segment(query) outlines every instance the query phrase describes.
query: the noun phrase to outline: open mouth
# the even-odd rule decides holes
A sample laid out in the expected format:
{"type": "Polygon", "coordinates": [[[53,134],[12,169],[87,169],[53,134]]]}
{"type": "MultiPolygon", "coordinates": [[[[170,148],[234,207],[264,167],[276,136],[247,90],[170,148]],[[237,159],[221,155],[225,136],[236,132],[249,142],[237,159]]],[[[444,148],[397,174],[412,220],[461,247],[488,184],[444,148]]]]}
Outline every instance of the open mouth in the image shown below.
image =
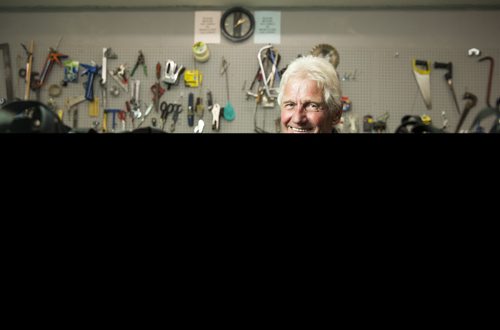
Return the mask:
{"type": "Polygon", "coordinates": [[[312,133],[315,131],[312,129],[298,128],[290,126],[287,126],[289,132],[296,133],[312,133]]]}

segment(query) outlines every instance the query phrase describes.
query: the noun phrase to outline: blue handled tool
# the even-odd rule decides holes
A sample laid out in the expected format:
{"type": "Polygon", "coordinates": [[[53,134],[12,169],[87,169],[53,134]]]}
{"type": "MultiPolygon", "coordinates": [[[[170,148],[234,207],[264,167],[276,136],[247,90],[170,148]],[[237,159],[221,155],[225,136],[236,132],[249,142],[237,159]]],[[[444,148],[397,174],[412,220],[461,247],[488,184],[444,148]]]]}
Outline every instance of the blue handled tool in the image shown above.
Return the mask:
{"type": "Polygon", "coordinates": [[[116,127],[116,115],[121,113],[123,111],[120,109],[105,109],[104,112],[105,115],[103,120],[106,121],[106,123],[103,123],[103,131],[107,130],[107,114],[110,113],[112,114],[112,132],[114,132],[116,127]]]}
{"type": "Polygon", "coordinates": [[[79,65],[86,69],[82,74],[82,76],[87,75],[88,75],[88,79],[86,83],[84,84],[86,89],[85,98],[90,101],[93,101],[94,97],[94,89],[93,91],[94,79],[97,74],[98,74],[101,67],[94,63],[90,65],[86,64],[81,64],[79,65]]]}

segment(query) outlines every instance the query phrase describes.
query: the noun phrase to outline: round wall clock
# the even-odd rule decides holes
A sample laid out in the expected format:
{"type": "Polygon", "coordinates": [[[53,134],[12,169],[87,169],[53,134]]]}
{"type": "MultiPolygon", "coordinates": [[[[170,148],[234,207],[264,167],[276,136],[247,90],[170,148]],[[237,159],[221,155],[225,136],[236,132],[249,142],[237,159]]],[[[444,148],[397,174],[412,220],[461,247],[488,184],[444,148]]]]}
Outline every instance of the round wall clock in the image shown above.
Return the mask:
{"type": "Polygon", "coordinates": [[[246,9],[241,7],[234,7],[225,11],[222,16],[220,25],[223,35],[230,40],[234,42],[238,42],[243,41],[247,39],[254,33],[255,27],[255,21],[254,17],[252,13],[246,9]]]}

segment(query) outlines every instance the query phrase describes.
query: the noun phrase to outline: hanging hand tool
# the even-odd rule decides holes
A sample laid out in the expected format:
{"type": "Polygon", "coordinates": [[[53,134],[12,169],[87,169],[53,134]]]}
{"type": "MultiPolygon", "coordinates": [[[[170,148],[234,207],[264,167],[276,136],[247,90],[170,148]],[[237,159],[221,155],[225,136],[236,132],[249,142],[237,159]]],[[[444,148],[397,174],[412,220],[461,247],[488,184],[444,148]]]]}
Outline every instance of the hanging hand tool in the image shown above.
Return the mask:
{"type": "Polygon", "coordinates": [[[477,98],[474,94],[467,92],[463,95],[463,99],[467,101],[465,105],[464,110],[459,120],[459,122],[456,128],[455,133],[459,133],[462,125],[469,112],[477,103],[477,98]]]}
{"type": "Polygon", "coordinates": [[[205,125],[203,120],[201,119],[199,119],[198,124],[194,129],[194,133],[202,133],[203,131],[204,125],[205,125]]]}
{"type": "Polygon", "coordinates": [[[372,133],[375,120],[374,119],[372,115],[366,115],[364,116],[363,117],[363,133],[372,133]]]}
{"type": "Polygon", "coordinates": [[[26,82],[24,99],[29,101],[30,97],[31,82],[32,68],[33,55],[34,47],[34,42],[35,41],[31,40],[30,47],[29,51],[27,48],[24,44],[21,44],[25,51],[27,55],[26,69],[25,74],[25,80],[26,82]]]}
{"type": "Polygon", "coordinates": [[[140,103],[140,85],[141,81],[139,80],[132,80],[131,83],[132,86],[131,91],[131,102],[137,105],[141,104],[140,103]]]}
{"type": "Polygon", "coordinates": [[[211,91],[207,91],[207,102],[208,110],[211,111],[213,107],[212,91],[211,93],[211,91]]]}
{"type": "Polygon", "coordinates": [[[126,111],[121,111],[118,113],[118,117],[122,125],[122,130],[123,132],[126,131],[126,111]]]}
{"type": "Polygon", "coordinates": [[[255,93],[253,93],[253,89],[256,82],[260,80],[262,80],[261,70],[260,65],[255,76],[254,77],[254,78],[250,85],[249,90],[248,88],[246,95],[247,93],[246,99],[248,100],[250,96],[257,98],[257,94],[255,93]]]}
{"type": "Polygon", "coordinates": [[[123,64],[114,70],[109,70],[109,72],[111,76],[119,85],[124,91],[128,93],[129,89],[127,74],[126,64],[123,64]]]}
{"type": "Polygon", "coordinates": [[[117,59],[118,57],[112,50],[111,48],[103,48],[102,68],[101,75],[101,79],[100,81],[102,97],[101,96],[103,110],[107,108],[107,97],[108,93],[107,84],[107,60],[110,59],[117,59]]]}
{"type": "Polygon", "coordinates": [[[65,110],[68,110],[82,102],[86,101],[86,98],[82,95],[78,95],[80,96],[73,96],[66,99],[64,103],[65,105],[65,110]]]}
{"type": "Polygon", "coordinates": [[[277,71],[278,60],[279,56],[272,56],[274,50],[272,45],[268,45],[261,48],[258,52],[257,56],[262,76],[262,81],[263,81],[267,100],[265,101],[269,103],[273,102],[278,96],[278,92],[277,88],[273,88],[272,83],[275,75],[277,71]],[[265,73],[263,58],[265,58],[270,61],[272,65],[270,74],[266,76],[266,71],[265,73]],[[262,53],[266,51],[268,55],[263,56],[262,53]]]}
{"type": "Polygon", "coordinates": [[[220,109],[220,105],[218,104],[213,104],[212,92],[211,91],[207,91],[207,101],[208,109],[212,114],[213,119],[212,120],[212,129],[215,130],[219,131],[220,109]]]}
{"type": "Polygon", "coordinates": [[[447,127],[448,125],[448,119],[446,115],[446,113],[447,112],[443,111],[442,110],[441,115],[443,121],[441,129],[444,131],[447,127]]]}
{"type": "Polygon", "coordinates": [[[413,69],[414,74],[420,91],[427,109],[431,110],[432,108],[430,89],[430,77],[431,65],[430,61],[420,60],[413,59],[412,63],[413,69]],[[419,68],[419,66],[424,68],[419,68]]]}
{"type": "Polygon", "coordinates": [[[223,109],[223,113],[224,119],[230,121],[234,120],[235,116],[235,112],[233,107],[230,101],[229,85],[228,70],[229,64],[225,59],[223,56],[222,59],[221,75],[225,75],[226,80],[227,102],[223,109]]]}
{"type": "Polygon", "coordinates": [[[159,113],[160,100],[161,96],[165,93],[165,89],[161,87],[160,83],[161,73],[161,65],[159,61],[156,66],[156,74],[157,82],[151,87],[151,91],[153,94],[153,102],[155,110],[155,112],[159,113]]]}
{"type": "Polygon", "coordinates": [[[62,84],[63,86],[67,86],[69,82],[73,83],[77,83],[78,81],[79,69],[79,61],[69,60],[67,60],[63,62],[64,68],[64,76],[62,84]]]}
{"type": "Polygon", "coordinates": [[[110,113],[112,114],[112,127],[111,131],[114,132],[115,132],[116,124],[116,117],[117,113],[118,115],[123,111],[120,109],[105,109],[104,112],[103,124],[102,128],[103,133],[105,133],[107,129],[107,114],[110,113]]]}
{"type": "Polygon", "coordinates": [[[139,50],[139,55],[135,65],[131,73],[131,76],[135,76],[133,75],[140,64],[143,68],[144,73],[147,78],[147,67],[145,63],[145,58],[143,53],[142,50],[139,50]]]}
{"type": "Polygon", "coordinates": [[[101,85],[105,85],[107,82],[107,60],[110,59],[117,59],[118,57],[112,50],[111,48],[103,48],[102,70],[101,75],[102,77],[101,81],[101,85]]]}
{"type": "Polygon", "coordinates": [[[88,107],[88,116],[91,117],[99,117],[100,108],[99,105],[99,98],[95,97],[94,100],[89,102],[88,107]]]}
{"type": "Polygon", "coordinates": [[[377,120],[373,122],[373,130],[377,133],[383,133],[386,131],[387,127],[387,121],[389,117],[390,116],[388,112],[385,112],[384,114],[378,117],[377,116],[377,120]]]}
{"type": "Polygon", "coordinates": [[[42,87],[46,80],[48,75],[51,71],[54,63],[56,62],[62,67],[61,59],[68,58],[68,56],[58,52],[58,48],[61,41],[62,37],[61,37],[56,48],[49,48],[49,53],[46,60],[43,68],[40,75],[40,79],[36,82],[35,86],[38,90],[42,87]]]}
{"type": "Polygon", "coordinates": [[[460,113],[461,115],[460,107],[458,103],[455,91],[453,85],[452,77],[453,75],[453,66],[452,62],[445,63],[435,62],[434,64],[434,68],[437,69],[446,69],[447,71],[444,76],[445,79],[449,87],[452,94],[456,109],[459,115],[460,113]]]}
{"type": "Polygon", "coordinates": [[[173,113],[172,117],[173,121],[171,125],[170,131],[172,134],[175,130],[175,126],[178,119],[179,114],[183,111],[182,104],[180,103],[170,103],[170,104],[164,101],[162,101],[160,106],[162,125],[162,129],[163,131],[167,120],[170,113],[173,113]]]}
{"type": "Polygon", "coordinates": [[[7,97],[8,101],[13,101],[14,99],[13,85],[12,74],[11,60],[10,53],[9,44],[7,43],[2,43],[4,44],[0,44],[0,48],[3,52],[4,68],[7,97]]]}
{"type": "Polygon", "coordinates": [[[101,67],[95,64],[95,62],[91,62],[91,65],[85,64],[81,64],[80,62],[80,66],[84,67],[86,69],[82,74],[82,76],[87,75],[88,75],[88,79],[86,83],[84,84],[86,89],[85,98],[91,102],[94,98],[94,89],[93,89],[95,74],[96,76],[101,68],[101,67]]]}
{"type": "Polygon", "coordinates": [[[196,114],[198,117],[199,118],[203,118],[204,112],[204,108],[203,101],[201,97],[197,97],[195,109],[196,114]]]}
{"type": "Polygon", "coordinates": [[[268,49],[268,57],[271,61],[272,64],[270,78],[269,85],[271,89],[276,81],[278,86],[280,77],[279,74],[277,67],[279,64],[281,57],[276,48],[272,48],[268,49]]]}
{"type": "Polygon", "coordinates": [[[86,101],[85,97],[82,95],[78,96],[76,96],[70,97],[65,99],[63,109],[59,109],[56,111],[59,118],[59,119],[63,120],[64,114],[65,113],[66,113],[68,118],[68,123],[71,119],[71,112],[75,110],[77,105],[82,102],[86,101]]]}
{"type": "Polygon", "coordinates": [[[173,133],[174,133],[176,124],[178,120],[179,115],[183,110],[183,109],[181,104],[176,104],[175,106],[176,108],[173,113],[172,119],[172,123],[170,128],[170,132],[173,133]]]}
{"type": "Polygon", "coordinates": [[[154,104],[150,104],[143,115],[139,124],[137,127],[138,128],[143,124],[147,117],[150,113],[154,106],[154,104]]]}
{"type": "Polygon", "coordinates": [[[188,113],[187,111],[188,126],[191,127],[194,125],[194,95],[193,93],[189,93],[188,96],[188,113]]]}
{"type": "Polygon", "coordinates": [[[220,127],[220,115],[221,109],[219,104],[214,104],[212,108],[212,130],[219,131],[220,127]]]}
{"type": "Polygon", "coordinates": [[[489,60],[490,62],[490,66],[488,82],[488,87],[486,99],[486,103],[488,106],[488,107],[492,108],[492,106],[490,102],[491,92],[492,87],[492,83],[494,68],[494,59],[491,57],[489,55],[478,60],[480,62],[484,62],[482,61],[489,60]]]}
{"type": "Polygon", "coordinates": [[[152,101],[153,99],[154,109],[155,107],[155,112],[159,112],[159,105],[161,96],[164,94],[165,90],[159,83],[155,83],[152,87],[151,85],[151,91],[153,94],[154,95],[152,101]]]}
{"type": "Polygon", "coordinates": [[[127,116],[127,114],[131,117],[132,125],[134,125],[134,117],[133,115],[131,106],[130,101],[126,100],[128,101],[125,101],[125,112],[127,116]]]}
{"type": "Polygon", "coordinates": [[[174,61],[169,59],[166,63],[165,67],[163,83],[167,84],[167,89],[170,90],[171,85],[177,85],[179,81],[179,77],[181,76],[185,69],[183,65],[177,65],[174,61]]]}

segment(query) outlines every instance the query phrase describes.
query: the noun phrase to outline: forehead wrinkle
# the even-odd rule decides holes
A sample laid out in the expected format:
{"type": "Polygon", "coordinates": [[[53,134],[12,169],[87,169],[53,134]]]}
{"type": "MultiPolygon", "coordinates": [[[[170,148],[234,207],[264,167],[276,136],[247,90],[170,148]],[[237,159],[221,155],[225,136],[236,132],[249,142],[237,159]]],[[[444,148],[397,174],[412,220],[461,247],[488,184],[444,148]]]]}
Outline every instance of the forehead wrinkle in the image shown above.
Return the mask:
{"type": "Polygon", "coordinates": [[[283,102],[293,101],[295,102],[298,98],[301,103],[311,102],[320,103],[322,102],[323,96],[320,92],[320,88],[317,82],[311,80],[307,81],[302,80],[299,78],[292,78],[286,87],[284,98],[283,102]],[[308,91],[315,92],[313,96],[309,95],[308,91]]]}

